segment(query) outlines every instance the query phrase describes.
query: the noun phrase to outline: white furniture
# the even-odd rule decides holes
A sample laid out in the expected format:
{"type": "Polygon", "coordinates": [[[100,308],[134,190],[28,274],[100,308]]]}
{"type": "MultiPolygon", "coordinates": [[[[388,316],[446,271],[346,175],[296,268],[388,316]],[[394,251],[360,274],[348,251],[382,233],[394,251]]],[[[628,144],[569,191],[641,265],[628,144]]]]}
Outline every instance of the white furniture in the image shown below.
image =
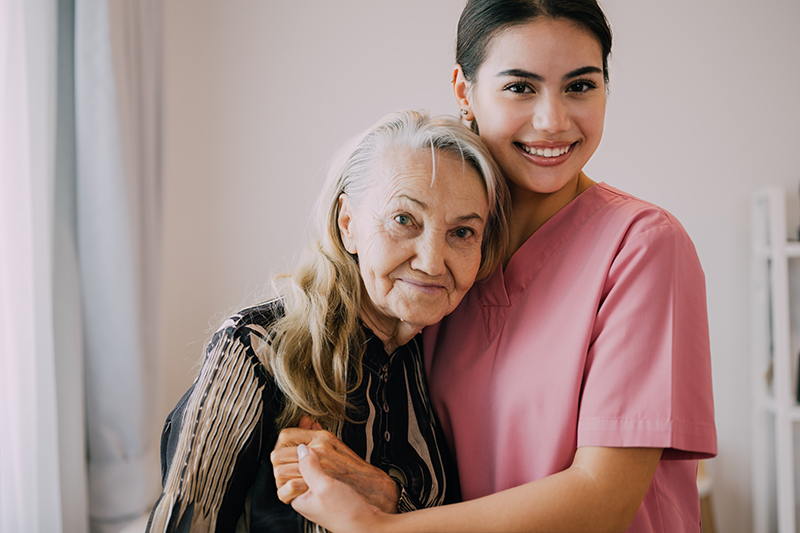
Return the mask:
{"type": "Polygon", "coordinates": [[[770,496],[775,495],[777,502],[777,530],[781,533],[796,533],[794,445],[794,423],[800,420],[800,408],[796,400],[797,383],[798,347],[793,345],[791,337],[789,269],[790,258],[800,258],[800,242],[787,241],[786,201],[783,189],[773,188],[758,193],[753,199],[752,212],[752,243],[751,292],[753,377],[754,410],[753,415],[753,491],[754,533],[767,533],[770,526],[770,496]],[[774,445],[774,454],[769,448],[774,445]]]}

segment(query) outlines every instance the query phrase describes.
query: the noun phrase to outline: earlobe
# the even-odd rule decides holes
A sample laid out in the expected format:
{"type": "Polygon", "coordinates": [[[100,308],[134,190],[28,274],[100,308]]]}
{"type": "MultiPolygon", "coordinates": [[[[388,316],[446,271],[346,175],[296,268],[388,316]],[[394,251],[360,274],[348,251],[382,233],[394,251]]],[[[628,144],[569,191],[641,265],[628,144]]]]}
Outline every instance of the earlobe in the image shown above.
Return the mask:
{"type": "Polygon", "coordinates": [[[355,236],[355,228],[351,214],[351,209],[349,205],[349,197],[345,194],[341,194],[338,201],[339,203],[338,216],[337,220],[341,239],[346,250],[351,254],[357,254],[357,246],[355,236]]]}
{"type": "Polygon", "coordinates": [[[462,69],[460,65],[456,65],[454,69],[452,82],[453,86],[454,95],[461,112],[462,117],[466,120],[473,120],[474,118],[470,106],[470,83],[465,77],[462,69]]]}

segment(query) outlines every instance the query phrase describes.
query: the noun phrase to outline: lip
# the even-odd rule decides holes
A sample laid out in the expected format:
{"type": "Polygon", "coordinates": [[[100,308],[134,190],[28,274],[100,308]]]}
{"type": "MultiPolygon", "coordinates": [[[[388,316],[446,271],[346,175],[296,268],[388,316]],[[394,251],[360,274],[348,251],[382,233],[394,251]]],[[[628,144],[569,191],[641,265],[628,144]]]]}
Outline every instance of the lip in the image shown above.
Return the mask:
{"type": "Polygon", "coordinates": [[[574,151],[577,141],[571,144],[562,142],[548,142],[526,143],[514,142],[514,146],[522,156],[540,166],[556,166],[561,164],[568,160],[574,151]],[[522,147],[523,145],[530,149],[561,149],[568,147],[568,151],[556,157],[548,157],[540,156],[526,152],[522,147]]]}
{"type": "Polygon", "coordinates": [[[425,294],[435,295],[446,288],[442,285],[437,283],[429,283],[407,278],[400,278],[399,281],[409,285],[413,288],[425,294]]]}

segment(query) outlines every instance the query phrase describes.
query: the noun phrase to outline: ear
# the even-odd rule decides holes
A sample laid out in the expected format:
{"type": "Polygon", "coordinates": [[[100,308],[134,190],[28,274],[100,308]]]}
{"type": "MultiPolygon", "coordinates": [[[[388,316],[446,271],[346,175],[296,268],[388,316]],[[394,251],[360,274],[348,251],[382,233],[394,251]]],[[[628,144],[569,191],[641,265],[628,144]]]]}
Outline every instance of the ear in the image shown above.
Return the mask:
{"type": "Polygon", "coordinates": [[[355,226],[351,213],[351,207],[349,204],[349,197],[345,194],[341,194],[339,197],[338,221],[337,219],[341,239],[347,251],[351,254],[357,254],[357,250],[355,226]]]}
{"type": "Polygon", "coordinates": [[[470,84],[464,75],[460,65],[456,65],[454,68],[452,83],[455,98],[458,105],[461,110],[461,117],[466,120],[470,121],[475,119],[470,106],[470,84]]]}

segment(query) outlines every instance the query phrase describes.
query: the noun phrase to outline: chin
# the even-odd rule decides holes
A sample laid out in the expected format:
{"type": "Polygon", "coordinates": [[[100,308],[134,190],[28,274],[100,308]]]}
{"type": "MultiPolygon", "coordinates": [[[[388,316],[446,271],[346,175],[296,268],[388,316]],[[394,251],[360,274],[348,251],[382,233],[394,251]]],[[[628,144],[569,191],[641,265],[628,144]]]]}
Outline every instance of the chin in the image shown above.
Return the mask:
{"type": "Polygon", "coordinates": [[[397,313],[396,316],[403,322],[410,324],[418,325],[422,327],[435,323],[435,320],[431,314],[427,313],[421,313],[413,309],[405,309],[404,312],[397,313]]]}

